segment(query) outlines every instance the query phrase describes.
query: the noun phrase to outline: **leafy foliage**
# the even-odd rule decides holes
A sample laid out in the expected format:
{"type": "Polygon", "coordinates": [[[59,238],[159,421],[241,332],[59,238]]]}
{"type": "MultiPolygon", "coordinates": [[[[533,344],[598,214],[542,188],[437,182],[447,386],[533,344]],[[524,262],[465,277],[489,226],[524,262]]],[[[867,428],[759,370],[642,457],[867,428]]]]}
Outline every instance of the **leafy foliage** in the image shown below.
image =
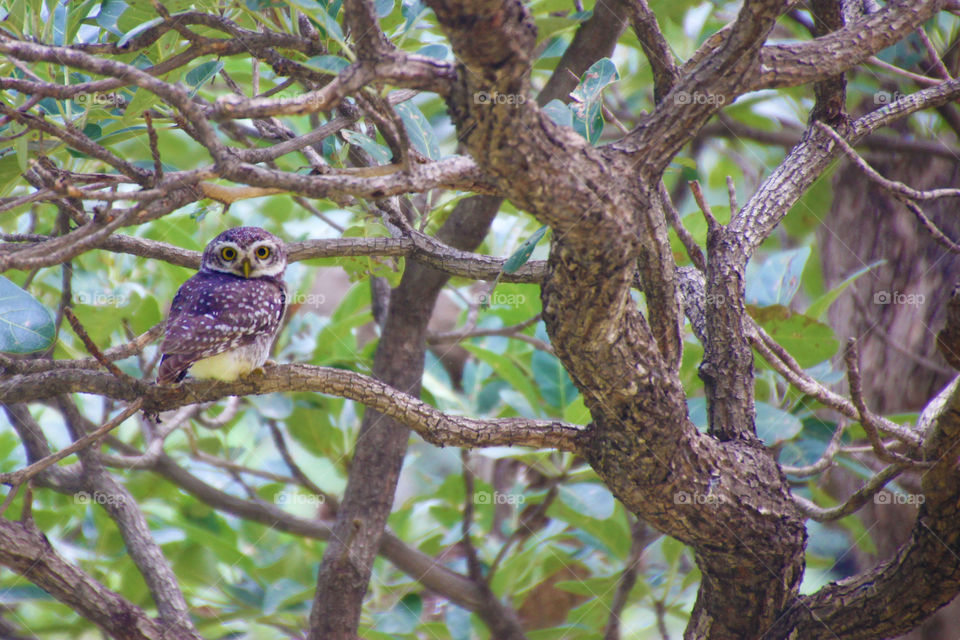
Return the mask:
{"type": "MultiPolygon", "coordinates": [[[[530,638],[589,638],[603,626],[631,547],[632,518],[586,465],[568,454],[489,449],[472,455],[477,463],[514,474],[505,489],[479,480],[472,497],[465,494],[458,455],[417,442],[411,447],[390,527],[403,541],[464,573],[464,559],[457,553],[465,500],[474,501],[473,543],[495,594],[520,606],[540,587],[576,594],[581,602],[530,638]],[[540,521],[527,518],[539,507],[546,509],[540,521]]],[[[277,639],[304,625],[324,544],[218,511],[170,483],[131,469],[121,474],[180,578],[202,634],[277,639]]],[[[343,492],[362,407],[351,401],[309,393],[245,398],[236,413],[223,404],[207,408],[167,439],[165,451],[194,474],[230,495],[261,499],[308,518],[325,513],[325,499],[294,482],[270,427],[283,434],[293,459],[328,496],[343,492]]],[[[550,348],[542,322],[528,322],[541,312],[539,289],[532,285],[501,283],[489,291],[454,279],[445,296],[457,326],[494,331],[527,322],[519,340],[497,335],[470,336],[459,348],[441,342],[426,362],[423,398],[445,411],[483,417],[555,418],[584,424],[590,419],[578,390],[550,348]],[[460,370],[446,369],[445,358],[464,356],[460,370]]],[[[295,264],[286,275],[295,306],[275,350],[277,359],[370,372],[377,336],[371,305],[371,279],[382,276],[395,286],[403,271],[403,259],[349,257],[295,264]],[[327,285],[344,272],[351,282],[340,289],[327,285]]],[[[751,316],[804,367],[828,378],[839,342],[822,318],[831,304],[866,267],[831,292],[822,292],[807,267],[813,232],[832,195],[826,178],[796,206],[783,235],[768,242],[746,273],[751,316]]],[[[73,308],[95,343],[107,348],[157,325],[188,268],[99,250],[76,257],[71,266],[73,308]]],[[[272,195],[226,207],[197,203],[136,228],[134,235],[196,251],[225,227],[259,225],[291,242],[319,237],[388,237],[389,229],[370,215],[369,203],[315,202],[316,213],[284,196],[272,195]]],[[[111,153],[137,166],[154,166],[144,112],[152,113],[160,155],[167,171],[186,171],[210,164],[155,94],[131,85],[72,99],[45,98],[39,102],[50,121],[81,130],[111,153]]],[[[36,522],[87,571],[143,608],[151,608],[150,596],[112,523],[94,499],[37,490],[31,503],[36,522]]],[[[0,3],[6,29],[18,36],[59,44],[127,44],[162,21],[152,3],[141,0],[66,1],[16,0],[0,3]]],[[[613,56],[593,63],[570,95],[545,106],[550,117],[598,146],[613,138],[603,112],[624,115],[653,109],[651,70],[634,35],[627,32],[613,56]]],[[[478,619],[457,606],[434,607],[433,594],[389,564],[380,562],[371,583],[364,638],[477,638],[488,633],[478,619]]],[[[53,314],[63,292],[63,266],[0,278],[0,352],[26,355],[55,347],[55,358],[80,358],[86,351],[73,333],[55,328],[53,314]]],[[[356,59],[345,37],[340,1],[291,0],[177,1],[163,3],[168,12],[218,11],[244,29],[297,33],[298,16],[316,28],[329,53],[298,60],[312,71],[333,77],[356,59]]],[[[649,547],[621,620],[624,637],[659,638],[657,607],[667,612],[665,624],[674,636],[680,634],[692,606],[699,574],[688,550],[675,540],[662,538],[649,547]]],[[[757,427],[766,445],[779,447],[784,463],[806,465],[821,454],[834,426],[818,420],[816,401],[787,392],[782,378],[761,366],[757,381],[757,427]]],[[[729,221],[725,177],[744,184],[783,158],[783,148],[721,135],[676,160],[670,183],[699,179],[721,222],[729,221]]],[[[0,125],[0,197],[29,194],[20,176],[43,154],[67,172],[113,171],[87,152],[6,119],[0,125]]],[[[161,76],[210,101],[231,94],[233,82],[245,92],[295,97],[299,91],[265,64],[254,74],[249,57],[209,55],[161,76]]],[[[41,637],[78,637],[96,632],[89,623],[14,575],[0,574],[0,593],[28,628],[41,637]]],[[[420,0],[378,0],[375,5],[383,32],[401,49],[440,59],[450,58],[434,15],[420,0]]],[[[433,161],[455,152],[458,142],[441,97],[423,92],[394,106],[412,147],[433,161]]],[[[651,2],[676,54],[685,59],[730,16],[737,3],[651,2]]],[[[540,242],[548,229],[506,203],[480,252],[507,257],[505,274],[547,254],[540,242]]],[[[529,2],[540,31],[534,85],[541,88],[581,23],[591,15],[559,0],[529,2]]],[[[807,89],[788,89],[776,96],[749,95],[723,111],[732,122],[768,133],[803,121],[811,103],[807,89]]],[[[372,122],[365,119],[316,145],[331,167],[346,167],[351,149],[364,150],[377,165],[398,161],[372,122]]],[[[846,519],[842,531],[811,527],[810,557],[821,560],[814,581],[841,577],[832,561],[860,538],[855,520],[846,519]]],[[[54,205],[23,202],[0,218],[4,233],[52,233],[59,221],[54,205]]],[[[118,58],[146,70],[171,62],[189,46],[174,29],[143,49],[118,58]]],[[[691,419],[703,428],[707,413],[696,371],[702,352],[689,330],[681,377],[688,383],[691,419]]],[[[433,232],[462,194],[447,193],[416,201],[416,223],[433,232]]],[[[75,84],[94,80],[61,65],[42,63],[29,69],[42,81],[75,84]]],[[[0,468],[11,471],[27,463],[15,437],[0,430],[0,468]]],[[[701,246],[706,245],[706,225],[690,200],[679,203],[684,223],[701,246]]],[[[123,371],[138,376],[157,353],[153,344],[142,354],[117,362],[123,371]]],[[[325,124],[323,117],[294,115],[283,123],[299,136],[325,124]]],[[[84,414],[95,423],[107,419],[117,408],[79,399],[84,414]]],[[[35,406],[32,413],[45,429],[63,420],[51,407],[35,406]]],[[[286,155],[272,161],[283,171],[304,171],[300,156],[286,155]]],[[[0,93],[0,103],[22,109],[28,96],[11,90],[0,93]]],[[[0,75],[23,79],[24,71],[0,59],[0,75]]],[[[802,24],[783,21],[783,38],[803,36],[802,24]]],[[[117,437],[142,445],[140,432],[124,426],[117,437]]],[[[856,82],[877,91],[876,78],[858,76],[856,82]]],[[[679,263],[687,259],[676,237],[672,244],[679,263]]],[[[883,56],[903,58],[909,52],[894,47],[883,56]]],[[[22,494],[9,507],[16,512],[24,508],[22,494]]],[[[199,35],[223,34],[194,24],[199,35]]],[[[396,96],[389,86],[377,98],[396,96]]]]}

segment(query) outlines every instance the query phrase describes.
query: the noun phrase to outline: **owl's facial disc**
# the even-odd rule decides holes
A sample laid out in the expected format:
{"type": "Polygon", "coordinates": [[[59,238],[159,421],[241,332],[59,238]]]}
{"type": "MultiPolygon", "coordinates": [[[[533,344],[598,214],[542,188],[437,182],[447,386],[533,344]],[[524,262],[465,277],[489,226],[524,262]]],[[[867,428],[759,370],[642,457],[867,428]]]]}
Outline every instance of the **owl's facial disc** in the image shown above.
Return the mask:
{"type": "Polygon", "coordinates": [[[238,271],[238,263],[240,258],[243,254],[241,247],[236,243],[228,241],[222,241],[216,245],[216,250],[211,254],[208,253],[205,257],[203,266],[212,270],[225,273],[236,274],[238,271]]]}
{"type": "Polygon", "coordinates": [[[245,277],[252,277],[275,276],[282,274],[285,268],[285,260],[282,250],[277,248],[273,242],[269,241],[254,242],[247,248],[243,266],[245,277]]]}

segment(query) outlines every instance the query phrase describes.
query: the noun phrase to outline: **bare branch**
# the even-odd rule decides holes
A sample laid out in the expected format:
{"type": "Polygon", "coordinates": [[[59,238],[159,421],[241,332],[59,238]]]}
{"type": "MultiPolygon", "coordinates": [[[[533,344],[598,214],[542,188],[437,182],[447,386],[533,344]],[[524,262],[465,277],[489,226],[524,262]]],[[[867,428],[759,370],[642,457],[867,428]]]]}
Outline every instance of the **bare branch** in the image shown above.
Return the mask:
{"type": "Polygon", "coordinates": [[[683,225],[678,212],[672,201],[671,197],[662,181],[659,186],[659,193],[664,212],[668,222],[674,230],[684,247],[687,253],[695,267],[702,272],[706,272],[706,259],[701,248],[691,234],[683,225]]]}
{"type": "Polygon", "coordinates": [[[846,71],[876,53],[901,40],[944,6],[944,0],[895,0],[885,4],[881,10],[812,41],[795,44],[768,45],[761,50],[756,72],[751,74],[745,90],[750,90],[799,85],[824,79],[846,71]]]}
{"type": "Polygon", "coordinates": [[[586,428],[561,422],[512,418],[482,420],[444,414],[415,398],[400,392],[377,380],[351,371],[306,365],[267,365],[263,377],[254,376],[231,383],[203,381],[187,382],[173,388],[141,382],[135,386],[125,385],[112,375],[88,370],[59,369],[35,374],[22,374],[0,379],[0,402],[28,402],[71,392],[92,393],[131,401],[142,396],[144,411],[155,413],[193,403],[210,401],[233,395],[262,394],[283,391],[314,391],[356,400],[411,427],[429,442],[439,445],[469,447],[514,446],[548,447],[566,451],[577,451],[579,438],[586,428]]]}
{"type": "Polygon", "coordinates": [[[794,477],[802,478],[809,477],[821,473],[829,468],[833,465],[835,456],[840,449],[841,440],[846,427],[846,421],[841,419],[829,442],[827,447],[822,455],[812,464],[799,467],[795,467],[788,465],[782,465],[783,472],[794,477]]]}
{"type": "Polygon", "coordinates": [[[627,4],[631,25],[653,70],[655,101],[659,103],[670,91],[679,78],[679,72],[676,65],[673,52],[661,31],[655,15],[649,6],[646,0],[630,0],[627,4]]]}
{"type": "MultiPolygon", "coordinates": [[[[95,496],[103,496],[97,502],[115,523],[124,541],[126,550],[142,576],[156,605],[160,618],[166,626],[177,634],[188,636],[195,633],[195,628],[184,596],[171,566],[152,537],[146,518],[128,489],[111,476],[103,467],[99,457],[99,452],[93,449],[79,449],[77,453],[81,464],[81,480],[87,490],[95,496]]],[[[94,427],[80,412],[72,401],[62,396],[57,399],[57,403],[66,420],[69,431],[75,439],[81,439],[80,433],[89,433],[94,427]]]]}
{"type": "MultiPolygon", "coordinates": [[[[777,343],[751,318],[748,323],[751,345],[762,355],[767,362],[791,384],[799,390],[853,420],[860,421],[860,413],[851,401],[831,391],[804,372],[794,358],[777,343]]],[[[923,441],[922,434],[878,416],[872,417],[880,430],[893,436],[911,447],[919,447],[923,441]]]]}
{"type": "Polygon", "coordinates": [[[61,450],[17,471],[0,474],[0,483],[12,485],[11,495],[17,492],[19,486],[27,482],[61,460],[92,445],[135,413],[143,406],[143,399],[136,399],[115,417],[97,429],[80,438],[61,450]]]}
{"type": "Polygon", "coordinates": [[[806,517],[819,522],[828,522],[840,519],[857,511],[881,491],[889,482],[893,480],[905,470],[904,466],[897,464],[892,464],[870,478],[866,484],[855,492],[843,504],[830,508],[821,508],[801,496],[794,495],[794,500],[806,517]]]}
{"type": "MultiPolygon", "coordinates": [[[[163,640],[169,638],[169,630],[147,616],[143,610],[108,589],[59,555],[41,531],[31,521],[15,522],[0,518],[0,563],[28,579],[87,619],[96,624],[113,638],[124,640],[163,640]]],[[[178,637],[187,640],[202,640],[195,632],[185,632],[178,637]]]]}
{"type": "Polygon", "coordinates": [[[821,122],[817,122],[813,125],[826,133],[836,142],[847,157],[872,180],[891,193],[895,194],[914,200],[926,201],[949,197],[960,197],[960,189],[952,188],[947,188],[928,190],[917,190],[900,182],[886,179],[857,154],[855,150],[832,128],[821,122]]]}
{"type": "Polygon", "coordinates": [[[877,419],[866,406],[862,393],[862,381],[860,373],[859,355],[855,339],[850,339],[845,347],[844,358],[847,368],[847,377],[853,404],[857,409],[860,422],[875,453],[879,459],[889,463],[895,463],[906,466],[917,462],[901,455],[887,450],[879,436],[878,429],[882,426],[877,419]]]}

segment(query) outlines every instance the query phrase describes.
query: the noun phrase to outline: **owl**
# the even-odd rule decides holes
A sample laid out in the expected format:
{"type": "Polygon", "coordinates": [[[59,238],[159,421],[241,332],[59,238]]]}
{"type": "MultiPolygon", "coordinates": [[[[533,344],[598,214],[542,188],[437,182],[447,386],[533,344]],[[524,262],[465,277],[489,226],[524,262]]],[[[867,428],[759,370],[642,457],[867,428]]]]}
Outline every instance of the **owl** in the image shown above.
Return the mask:
{"type": "Polygon", "coordinates": [[[180,287],[171,305],[160,350],[162,354],[157,377],[157,383],[170,384],[182,381],[189,369],[194,377],[232,381],[261,367],[267,359],[273,342],[279,330],[287,302],[286,287],[282,278],[287,264],[283,241],[258,227],[237,227],[225,231],[212,240],[204,250],[200,270],[180,287]]]}

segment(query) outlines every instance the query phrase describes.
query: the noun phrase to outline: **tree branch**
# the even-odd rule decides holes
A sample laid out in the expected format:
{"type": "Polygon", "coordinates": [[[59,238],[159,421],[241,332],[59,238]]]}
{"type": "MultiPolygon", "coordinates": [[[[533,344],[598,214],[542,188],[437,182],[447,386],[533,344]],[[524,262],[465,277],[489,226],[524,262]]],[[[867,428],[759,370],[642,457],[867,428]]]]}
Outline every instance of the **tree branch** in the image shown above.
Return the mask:
{"type": "MultiPolygon", "coordinates": [[[[170,630],[147,616],[144,611],[108,589],[60,556],[52,547],[46,537],[31,521],[17,522],[0,519],[0,563],[34,583],[115,638],[122,640],[164,640],[170,638],[170,630]]],[[[185,640],[202,640],[195,632],[184,631],[176,636],[185,640]]]]}
{"type": "Polygon", "coordinates": [[[891,0],[879,11],[812,41],[795,44],[768,45],[761,50],[758,62],[744,87],[745,91],[799,85],[822,80],[841,73],[855,66],[874,54],[901,40],[940,10],[945,4],[945,0],[891,0]]]}

